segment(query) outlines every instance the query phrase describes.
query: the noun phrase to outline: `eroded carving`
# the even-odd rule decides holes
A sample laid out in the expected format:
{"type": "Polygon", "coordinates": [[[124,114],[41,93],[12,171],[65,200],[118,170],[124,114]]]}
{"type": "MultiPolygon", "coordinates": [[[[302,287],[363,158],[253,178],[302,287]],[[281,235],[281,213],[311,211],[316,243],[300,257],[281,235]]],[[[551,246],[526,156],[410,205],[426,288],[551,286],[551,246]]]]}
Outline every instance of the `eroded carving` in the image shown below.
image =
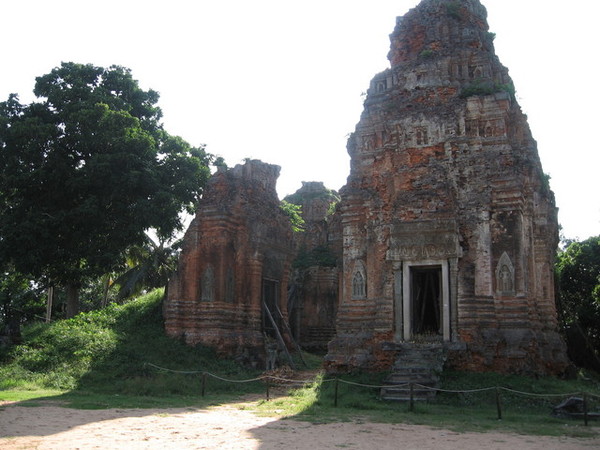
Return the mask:
{"type": "Polygon", "coordinates": [[[206,302],[212,302],[215,296],[214,273],[213,267],[209,265],[204,271],[202,278],[201,285],[201,301],[206,302]]]}
{"type": "Polygon", "coordinates": [[[507,253],[504,252],[498,262],[496,270],[496,290],[499,296],[515,296],[515,280],[514,267],[507,253]]]}

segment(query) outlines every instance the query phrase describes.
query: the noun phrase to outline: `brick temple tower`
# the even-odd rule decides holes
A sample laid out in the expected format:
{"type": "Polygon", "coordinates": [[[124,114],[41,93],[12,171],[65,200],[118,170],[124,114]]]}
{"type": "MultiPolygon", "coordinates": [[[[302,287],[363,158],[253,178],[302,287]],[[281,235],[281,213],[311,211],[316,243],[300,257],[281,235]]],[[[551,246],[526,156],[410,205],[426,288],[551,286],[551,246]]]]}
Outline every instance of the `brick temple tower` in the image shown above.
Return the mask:
{"type": "Polygon", "coordinates": [[[425,0],[396,21],[388,57],[392,67],[372,78],[361,117],[347,144],[352,166],[347,185],[341,190],[340,217],[343,246],[343,267],[336,336],[330,344],[326,363],[331,370],[391,368],[413,346],[441,347],[448,364],[459,369],[530,373],[560,373],[568,365],[564,345],[558,333],[553,280],[553,263],[558,241],[557,211],[528,123],[516,100],[512,80],[494,52],[493,34],[488,31],[487,14],[479,0],[425,0]]]}

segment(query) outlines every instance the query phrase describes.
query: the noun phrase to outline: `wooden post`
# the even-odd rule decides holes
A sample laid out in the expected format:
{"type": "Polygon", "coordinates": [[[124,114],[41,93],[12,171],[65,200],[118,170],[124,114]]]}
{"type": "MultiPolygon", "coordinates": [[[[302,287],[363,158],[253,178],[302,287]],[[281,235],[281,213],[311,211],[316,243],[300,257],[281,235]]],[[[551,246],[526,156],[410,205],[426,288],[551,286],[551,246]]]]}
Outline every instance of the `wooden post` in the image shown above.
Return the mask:
{"type": "Polygon", "coordinates": [[[108,295],[110,287],[111,279],[110,275],[108,274],[103,277],[104,278],[103,282],[104,284],[103,291],[103,295],[101,305],[102,309],[106,307],[108,302],[108,295]]]}
{"type": "Polygon", "coordinates": [[[47,300],[46,319],[46,323],[49,323],[51,320],[51,316],[53,303],[54,293],[54,288],[55,287],[51,286],[48,288],[47,295],[47,300]]]}
{"type": "Polygon", "coordinates": [[[270,390],[269,377],[265,378],[266,388],[266,400],[269,401],[270,401],[270,390]]]}
{"type": "Polygon", "coordinates": [[[495,391],[496,396],[496,400],[497,412],[498,420],[501,420],[502,418],[501,400],[500,395],[500,391],[498,387],[496,387],[495,391]]]}
{"type": "Polygon", "coordinates": [[[583,395],[583,405],[584,425],[587,426],[588,426],[588,410],[587,393],[584,392],[583,395]]]}
{"type": "Polygon", "coordinates": [[[201,396],[204,397],[205,397],[206,387],[206,381],[207,377],[206,373],[203,372],[202,374],[201,381],[201,396]]]}
{"type": "Polygon", "coordinates": [[[409,411],[411,411],[411,413],[414,409],[414,384],[411,382],[409,385],[410,394],[409,401],[409,411]]]}
{"type": "Polygon", "coordinates": [[[335,379],[334,402],[334,407],[337,407],[338,405],[338,393],[339,379],[337,376],[335,379]]]}

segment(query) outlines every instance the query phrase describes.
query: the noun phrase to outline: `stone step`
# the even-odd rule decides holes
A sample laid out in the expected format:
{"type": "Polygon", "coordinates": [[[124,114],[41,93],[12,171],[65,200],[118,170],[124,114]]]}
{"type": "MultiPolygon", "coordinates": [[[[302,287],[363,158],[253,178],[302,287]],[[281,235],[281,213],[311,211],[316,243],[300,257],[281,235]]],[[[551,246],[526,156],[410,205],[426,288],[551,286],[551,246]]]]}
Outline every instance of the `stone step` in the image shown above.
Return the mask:
{"type": "Polygon", "coordinates": [[[424,389],[438,386],[438,378],[418,377],[409,380],[408,382],[407,379],[399,378],[393,379],[389,378],[384,381],[384,388],[404,388],[408,389],[411,384],[413,385],[414,389],[422,388],[424,389]]]}
{"type": "Polygon", "coordinates": [[[396,361],[394,365],[394,369],[408,368],[413,369],[423,368],[427,369],[431,367],[431,365],[443,360],[443,355],[439,354],[433,355],[406,355],[396,361]]]}
{"type": "Polygon", "coordinates": [[[415,361],[414,364],[407,363],[401,364],[396,362],[392,368],[392,372],[397,373],[425,373],[429,374],[434,370],[440,371],[442,369],[436,361],[427,361],[422,360],[418,361],[415,361]]]}
{"type": "Polygon", "coordinates": [[[435,396],[436,391],[426,387],[434,388],[438,387],[438,373],[443,369],[445,354],[442,343],[404,343],[396,345],[395,349],[397,353],[396,360],[393,366],[392,372],[385,381],[380,393],[380,397],[385,400],[398,401],[410,401],[411,383],[413,386],[412,395],[414,401],[427,401],[435,396]]]}
{"type": "Polygon", "coordinates": [[[400,363],[396,362],[392,369],[393,373],[417,374],[421,373],[425,373],[429,374],[431,372],[431,368],[432,364],[431,363],[425,363],[421,360],[421,364],[409,365],[397,365],[400,363]]]}
{"type": "MultiPolygon", "coordinates": [[[[385,387],[381,389],[380,397],[385,400],[398,401],[410,401],[411,397],[410,385],[405,387],[385,387]]],[[[412,392],[413,401],[426,401],[435,397],[435,391],[414,386],[412,392]]]]}
{"type": "Polygon", "coordinates": [[[424,377],[433,379],[437,378],[437,374],[442,370],[437,366],[429,365],[431,366],[420,368],[393,368],[387,379],[392,379],[395,377],[410,378],[415,379],[424,377]]]}

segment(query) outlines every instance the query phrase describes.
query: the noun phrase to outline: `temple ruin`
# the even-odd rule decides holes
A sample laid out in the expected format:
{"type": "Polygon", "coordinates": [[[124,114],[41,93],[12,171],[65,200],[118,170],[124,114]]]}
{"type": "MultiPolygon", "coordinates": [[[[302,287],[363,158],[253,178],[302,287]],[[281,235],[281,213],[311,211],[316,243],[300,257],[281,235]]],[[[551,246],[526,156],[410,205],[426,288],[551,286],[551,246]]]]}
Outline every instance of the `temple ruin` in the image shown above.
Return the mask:
{"type": "Polygon", "coordinates": [[[527,121],[516,100],[512,80],[494,52],[493,34],[488,31],[485,9],[478,0],[447,1],[424,0],[396,22],[388,58],[392,66],[372,79],[361,118],[347,145],[352,167],[348,183],[342,190],[340,207],[343,241],[342,289],[337,318],[337,337],[330,343],[327,361],[332,371],[356,368],[390,368],[410,347],[437,344],[445,350],[448,364],[459,369],[508,372],[557,373],[566,367],[565,347],[557,331],[557,320],[554,298],[553,263],[558,241],[557,211],[527,121]]]}
{"type": "Polygon", "coordinates": [[[334,208],[340,199],[338,193],[326,188],[322,182],[303,182],[301,189],[283,199],[301,207],[301,215],[305,222],[303,232],[293,234],[296,254],[288,291],[288,310],[290,323],[294,338],[305,349],[320,353],[325,352],[328,344],[335,334],[335,321],[338,306],[341,248],[332,248],[331,241],[333,240],[332,233],[338,233],[339,227],[334,220],[334,208]]]}
{"type": "Polygon", "coordinates": [[[201,344],[215,348],[220,355],[234,357],[241,363],[258,367],[265,365],[269,343],[279,339],[278,332],[288,322],[286,305],[288,280],[293,256],[292,231],[288,218],[281,209],[275,188],[280,167],[253,160],[229,170],[220,168],[210,179],[193,220],[186,233],[177,272],[170,281],[164,308],[165,328],[168,335],[181,338],[190,345],[201,344]]]}
{"type": "MultiPolygon", "coordinates": [[[[334,263],[304,267],[304,275],[288,282],[301,248],[293,238],[287,219],[280,211],[274,187],[277,169],[257,162],[214,174],[187,235],[178,273],[170,284],[165,305],[166,328],[171,336],[182,336],[189,344],[202,343],[215,346],[224,353],[257,362],[264,359],[264,341],[269,328],[262,305],[278,311],[281,325],[293,323],[289,335],[306,342],[310,327],[329,333],[326,366],[329,371],[380,370],[403,367],[418,354],[432,354],[431,368],[442,364],[464,370],[546,374],[560,374],[568,364],[565,347],[558,333],[554,298],[553,263],[558,241],[557,210],[526,119],[515,98],[512,80],[496,55],[484,8],[478,0],[424,0],[396,22],[389,53],[390,68],[372,78],[360,120],[347,143],[352,167],[335,214],[321,223],[322,210],[302,237],[305,251],[320,248],[332,253],[334,263]],[[288,286],[304,292],[288,315],[288,286]]],[[[318,206],[329,210],[332,201],[318,206]]]]}

